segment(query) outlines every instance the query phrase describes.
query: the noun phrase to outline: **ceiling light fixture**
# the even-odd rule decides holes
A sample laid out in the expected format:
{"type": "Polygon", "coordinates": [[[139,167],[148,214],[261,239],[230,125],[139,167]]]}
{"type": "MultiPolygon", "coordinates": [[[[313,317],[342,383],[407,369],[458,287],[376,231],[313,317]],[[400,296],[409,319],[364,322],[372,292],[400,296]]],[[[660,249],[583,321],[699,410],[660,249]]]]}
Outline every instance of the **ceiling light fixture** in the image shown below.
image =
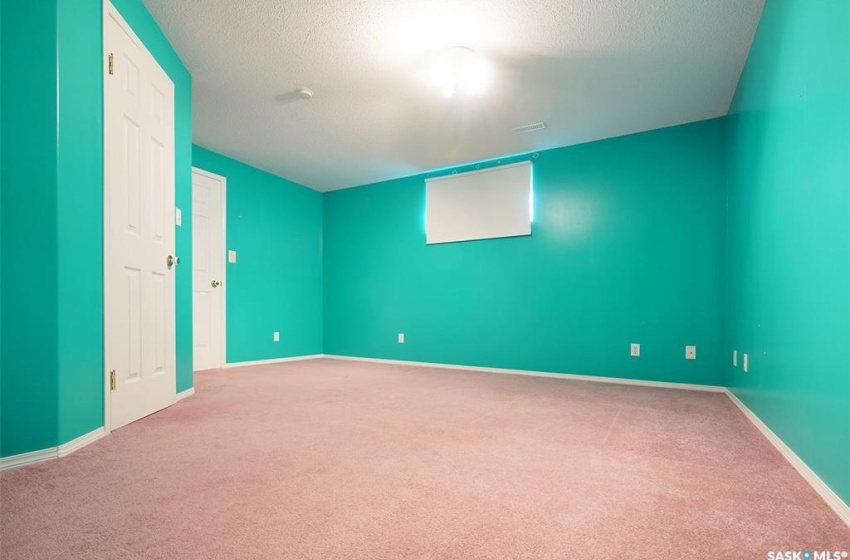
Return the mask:
{"type": "Polygon", "coordinates": [[[471,49],[463,46],[456,46],[445,50],[436,57],[431,68],[431,78],[434,85],[446,98],[450,98],[458,94],[468,96],[478,96],[485,92],[492,82],[493,76],[493,69],[490,63],[471,49]]]}

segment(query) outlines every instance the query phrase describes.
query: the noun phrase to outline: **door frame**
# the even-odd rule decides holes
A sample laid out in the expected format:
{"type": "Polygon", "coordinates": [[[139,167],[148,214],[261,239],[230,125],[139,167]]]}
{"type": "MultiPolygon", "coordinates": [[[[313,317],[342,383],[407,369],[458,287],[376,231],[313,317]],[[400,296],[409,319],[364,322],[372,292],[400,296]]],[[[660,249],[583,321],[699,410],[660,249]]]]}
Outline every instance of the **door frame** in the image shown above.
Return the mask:
{"type": "MultiPolygon", "coordinates": [[[[226,218],[227,214],[227,208],[226,204],[227,200],[227,177],[213,173],[197,167],[193,165],[192,170],[193,177],[196,174],[221,182],[220,202],[221,214],[220,220],[222,230],[221,241],[221,246],[218,251],[221,264],[221,287],[223,288],[221,298],[222,309],[221,318],[222,322],[221,327],[221,345],[220,368],[227,366],[227,337],[227,291],[228,285],[226,276],[227,274],[227,222],[226,218]]],[[[194,180],[192,186],[192,194],[194,197],[194,180]]],[[[192,263],[194,261],[194,245],[193,247],[192,263]]],[[[194,308],[192,322],[194,330],[194,308]]],[[[194,242],[194,234],[192,238],[194,242]]]]}
{"type": "MultiPolygon", "coordinates": [[[[110,229],[110,191],[108,187],[106,131],[107,127],[106,110],[107,82],[109,71],[109,46],[106,40],[106,28],[111,19],[115,21],[144,52],[159,64],[154,56],[117,9],[109,0],[103,0],[103,7],[101,25],[102,65],[102,82],[101,86],[103,119],[101,125],[103,143],[102,147],[103,173],[102,184],[103,196],[102,201],[103,229],[103,372],[104,408],[103,428],[106,435],[112,432],[111,412],[112,406],[112,392],[110,384],[110,309],[109,293],[110,279],[110,252],[111,248],[110,229]]],[[[173,215],[170,227],[175,227],[174,236],[174,245],[171,249],[171,255],[176,251],[176,228],[173,215]]],[[[174,403],[178,400],[176,383],[174,389],[174,403]]],[[[176,329],[175,331],[175,368],[176,366],[176,329]]],[[[172,202],[172,206],[176,209],[176,198],[172,202]]],[[[175,279],[175,301],[176,305],[176,277],[175,279]]],[[[176,178],[175,180],[175,197],[176,195],[176,178]]]]}

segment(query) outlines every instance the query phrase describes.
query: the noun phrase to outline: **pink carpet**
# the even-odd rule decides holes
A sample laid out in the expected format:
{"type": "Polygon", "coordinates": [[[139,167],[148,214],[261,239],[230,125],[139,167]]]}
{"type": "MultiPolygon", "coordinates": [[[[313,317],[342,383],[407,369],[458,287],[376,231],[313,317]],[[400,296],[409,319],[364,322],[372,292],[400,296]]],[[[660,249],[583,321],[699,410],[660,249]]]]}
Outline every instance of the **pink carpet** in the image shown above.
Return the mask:
{"type": "Polygon", "coordinates": [[[4,559],[403,559],[765,559],[770,550],[850,550],[850,531],[724,395],[495,374],[318,360],[197,374],[195,397],[126,427],[64,459],[4,472],[0,477],[2,512],[0,555],[4,559]]]}

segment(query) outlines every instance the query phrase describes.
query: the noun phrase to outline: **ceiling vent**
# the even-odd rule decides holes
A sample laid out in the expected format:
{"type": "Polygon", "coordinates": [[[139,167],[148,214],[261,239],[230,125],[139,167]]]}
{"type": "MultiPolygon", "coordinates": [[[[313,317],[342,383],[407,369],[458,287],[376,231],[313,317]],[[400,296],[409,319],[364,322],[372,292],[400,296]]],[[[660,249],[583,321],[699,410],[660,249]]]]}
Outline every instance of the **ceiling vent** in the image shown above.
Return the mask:
{"type": "Polygon", "coordinates": [[[542,130],[546,128],[545,122],[540,122],[531,124],[519,127],[512,129],[512,134],[523,134],[537,131],[542,130]]]}

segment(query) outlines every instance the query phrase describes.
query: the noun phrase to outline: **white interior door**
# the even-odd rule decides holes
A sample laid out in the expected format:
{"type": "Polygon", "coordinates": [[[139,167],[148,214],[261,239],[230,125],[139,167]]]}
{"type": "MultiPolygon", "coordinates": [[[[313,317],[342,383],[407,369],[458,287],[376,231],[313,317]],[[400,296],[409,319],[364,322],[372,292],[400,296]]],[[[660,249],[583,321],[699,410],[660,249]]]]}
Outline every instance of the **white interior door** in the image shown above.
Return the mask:
{"type": "Polygon", "coordinates": [[[175,238],[174,221],[175,164],[174,159],[174,85],[110,3],[104,2],[104,107],[105,327],[105,346],[107,377],[107,416],[109,429],[115,429],[173,404],[176,398],[175,343],[175,269],[167,264],[168,257],[174,255],[175,238]]]}
{"type": "Polygon", "coordinates": [[[193,173],[192,231],[193,255],[193,326],[194,370],[201,370],[224,367],[224,311],[225,307],[224,264],[224,207],[226,182],[225,178],[196,169],[193,173]]]}

